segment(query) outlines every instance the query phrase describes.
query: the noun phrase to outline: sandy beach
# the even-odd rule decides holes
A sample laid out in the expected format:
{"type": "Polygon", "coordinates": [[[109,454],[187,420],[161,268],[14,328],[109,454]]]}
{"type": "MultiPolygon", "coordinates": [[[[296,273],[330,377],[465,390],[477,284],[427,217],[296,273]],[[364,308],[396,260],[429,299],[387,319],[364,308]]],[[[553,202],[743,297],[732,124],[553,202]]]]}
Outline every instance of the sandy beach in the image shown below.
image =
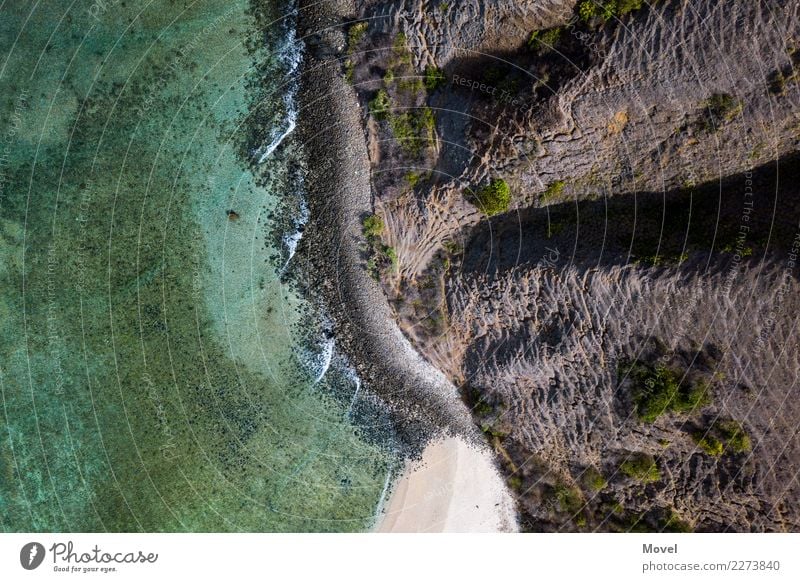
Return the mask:
{"type": "Polygon", "coordinates": [[[494,466],[490,452],[467,444],[464,440],[452,437],[432,442],[425,450],[421,461],[410,464],[396,485],[384,508],[382,517],[376,524],[375,531],[383,533],[445,532],[508,532],[517,530],[514,504],[494,466]]]}

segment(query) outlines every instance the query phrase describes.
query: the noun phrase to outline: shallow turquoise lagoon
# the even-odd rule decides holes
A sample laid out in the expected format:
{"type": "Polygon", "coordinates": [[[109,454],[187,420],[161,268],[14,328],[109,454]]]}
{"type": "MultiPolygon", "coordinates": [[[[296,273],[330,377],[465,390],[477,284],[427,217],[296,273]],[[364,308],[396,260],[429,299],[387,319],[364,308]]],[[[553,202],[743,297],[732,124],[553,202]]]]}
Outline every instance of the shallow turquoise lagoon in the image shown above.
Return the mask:
{"type": "Polygon", "coordinates": [[[294,41],[292,6],[228,0],[128,2],[124,1],[11,1],[0,6],[0,392],[0,523],[5,531],[263,531],[356,530],[369,527],[393,464],[392,441],[366,440],[357,422],[382,422],[378,406],[355,419],[356,383],[324,334],[324,318],[305,299],[290,260],[304,214],[302,149],[292,136],[294,77],[299,44],[294,41]]]}

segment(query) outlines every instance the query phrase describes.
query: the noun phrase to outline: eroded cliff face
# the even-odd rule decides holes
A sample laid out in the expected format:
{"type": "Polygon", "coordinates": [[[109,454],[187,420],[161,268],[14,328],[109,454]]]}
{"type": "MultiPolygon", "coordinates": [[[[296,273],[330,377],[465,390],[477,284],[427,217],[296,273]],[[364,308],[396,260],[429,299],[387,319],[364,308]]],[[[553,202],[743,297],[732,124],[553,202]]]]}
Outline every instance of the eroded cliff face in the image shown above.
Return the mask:
{"type": "Polygon", "coordinates": [[[584,17],[580,1],[541,2],[365,3],[355,15],[342,61],[361,101],[372,169],[373,208],[383,227],[368,235],[365,264],[381,281],[403,330],[422,354],[457,383],[495,449],[519,501],[526,527],[533,530],[798,530],[800,451],[796,378],[800,195],[797,185],[800,89],[797,84],[800,1],[720,2],[664,0],[615,18],[584,17]],[[490,219],[475,202],[482,187],[501,179],[512,191],[509,206],[490,219]]]}

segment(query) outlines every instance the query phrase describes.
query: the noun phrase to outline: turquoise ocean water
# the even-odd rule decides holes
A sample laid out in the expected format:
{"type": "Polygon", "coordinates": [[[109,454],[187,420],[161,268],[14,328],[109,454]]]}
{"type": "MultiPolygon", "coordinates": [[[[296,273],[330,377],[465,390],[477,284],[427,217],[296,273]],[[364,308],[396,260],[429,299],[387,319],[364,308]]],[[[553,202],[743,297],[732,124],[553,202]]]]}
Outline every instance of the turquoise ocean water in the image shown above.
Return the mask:
{"type": "Polygon", "coordinates": [[[368,439],[359,424],[383,423],[378,406],[361,405],[358,383],[325,335],[325,318],[305,299],[291,264],[304,217],[302,148],[294,139],[294,75],[301,52],[294,36],[291,5],[233,0],[123,2],[118,0],[13,0],[0,3],[0,462],[0,524],[5,531],[260,531],[357,530],[369,527],[385,488],[393,456],[391,444],[368,439]]]}

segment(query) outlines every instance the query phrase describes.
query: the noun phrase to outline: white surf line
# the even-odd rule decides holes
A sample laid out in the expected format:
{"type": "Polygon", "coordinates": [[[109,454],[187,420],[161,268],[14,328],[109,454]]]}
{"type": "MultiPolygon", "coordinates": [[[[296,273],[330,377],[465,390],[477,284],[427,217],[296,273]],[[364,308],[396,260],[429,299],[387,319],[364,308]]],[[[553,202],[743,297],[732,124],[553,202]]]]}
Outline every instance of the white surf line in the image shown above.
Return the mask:
{"type": "Polygon", "coordinates": [[[261,164],[278,148],[285,138],[293,132],[296,127],[295,115],[289,115],[289,127],[281,135],[272,142],[264,153],[260,157],[258,163],[261,164]]]}
{"type": "Polygon", "coordinates": [[[322,366],[313,384],[314,385],[318,384],[326,374],[332,362],[333,352],[335,341],[332,339],[328,339],[324,345],[321,357],[322,366]]]}
{"type": "MultiPolygon", "coordinates": [[[[295,101],[297,90],[296,83],[292,82],[289,87],[284,99],[287,112],[286,117],[288,121],[288,126],[284,132],[272,141],[264,152],[260,157],[258,163],[260,164],[264,162],[296,128],[297,114],[295,101]]],[[[288,31],[286,40],[279,57],[288,68],[287,76],[294,74],[297,70],[302,59],[303,44],[297,42],[296,35],[296,30],[293,28],[288,31]]]]}
{"type": "Polygon", "coordinates": [[[355,379],[356,388],[347,412],[346,417],[349,419],[351,415],[354,405],[358,397],[359,392],[361,387],[361,382],[360,378],[356,376],[355,379]]]}
{"type": "Polygon", "coordinates": [[[300,192],[301,198],[300,215],[295,221],[295,230],[292,234],[288,234],[283,237],[283,241],[288,250],[288,257],[283,266],[279,271],[279,276],[284,274],[288,266],[295,254],[300,241],[303,238],[304,228],[309,219],[310,213],[307,204],[302,196],[303,191],[301,185],[300,192]]]}
{"type": "Polygon", "coordinates": [[[388,469],[385,482],[383,487],[382,492],[377,505],[375,513],[373,517],[373,529],[379,520],[383,511],[393,470],[395,465],[390,465],[389,469],[388,469]]]}

